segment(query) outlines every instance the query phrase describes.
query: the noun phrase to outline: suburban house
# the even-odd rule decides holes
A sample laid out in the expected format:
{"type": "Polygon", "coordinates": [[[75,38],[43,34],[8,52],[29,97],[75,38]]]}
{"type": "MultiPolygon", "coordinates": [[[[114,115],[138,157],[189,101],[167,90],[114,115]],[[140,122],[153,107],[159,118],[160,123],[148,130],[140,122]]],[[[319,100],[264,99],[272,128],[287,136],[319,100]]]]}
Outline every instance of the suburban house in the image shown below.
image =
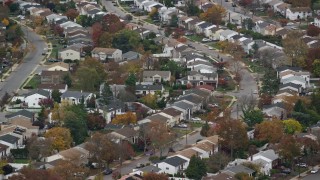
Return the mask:
{"type": "Polygon", "coordinates": [[[75,22],[71,21],[66,21],[68,22],[64,22],[58,25],[65,30],[72,27],[83,27],[75,22]]]}
{"type": "Polygon", "coordinates": [[[143,82],[152,82],[159,83],[163,81],[166,82],[166,81],[170,81],[171,77],[171,72],[169,71],[144,71],[143,74],[143,82]]]}
{"type": "Polygon", "coordinates": [[[171,117],[169,117],[165,115],[159,113],[157,114],[156,114],[149,116],[144,119],[144,122],[155,122],[162,123],[169,127],[173,127],[176,123],[174,119],[171,117]]]}
{"type": "Polygon", "coordinates": [[[287,8],[286,11],[286,18],[288,18],[290,20],[294,20],[305,19],[312,16],[312,9],[311,11],[310,7],[294,7],[296,8],[290,7],[292,8],[287,8]]]}
{"type": "MultiPolygon", "coordinates": [[[[39,126],[33,126],[33,119],[23,116],[10,116],[9,114],[10,119],[5,123],[1,124],[1,129],[6,129],[11,127],[15,128],[13,132],[22,136],[24,137],[22,138],[30,138],[31,136],[38,135],[39,133],[39,126]]],[[[15,113],[12,114],[15,115],[15,113]]]]}
{"type": "Polygon", "coordinates": [[[5,115],[5,117],[6,117],[9,122],[11,119],[20,118],[28,119],[33,122],[35,120],[35,116],[34,113],[27,110],[22,110],[9,114],[5,115]]]}
{"type": "Polygon", "coordinates": [[[186,166],[187,162],[188,164],[187,160],[186,160],[182,158],[177,156],[173,156],[173,157],[168,158],[164,160],[163,161],[156,164],[156,168],[157,167],[161,169],[161,172],[169,174],[176,174],[182,172],[187,168],[187,164],[186,166]]]}
{"type": "Polygon", "coordinates": [[[204,98],[203,98],[200,96],[193,94],[186,94],[188,95],[183,95],[179,97],[179,100],[182,101],[189,103],[194,105],[194,110],[197,111],[195,110],[200,110],[202,107],[204,102],[204,98]]]}
{"type": "Polygon", "coordinates": [[[230,38],[231,40],[231,37],[239,33],[237,32],[232,30],[226,29],[228,30],[225,30],[221,32],[220,33],[220,39],[218,40],[223,41],[227,40],[227,42],[230,38]]]}
{"type": "Polygon", "coordinates": [[[55,63],[54,63],[50,65],[49,66],[47,69],[47,71],[69,71],[70,67],[71,66],[67,63],[61,62],[57,62],[55,63]]]}
{"type": "Polygon", "coordinates": [[[43,70],[41,73],[40,78],[41,76],[41,84],[63,84],[64,82],[64,77],[69,73],[66,71],[47,71],[43,70]]]}
{"type": "Polygon", "coordinates": [[[192,104],[184,102],[185,101],[177,101],[179,102],[175,102],[172,106],[169,107],[171,107],[178,110],[183,112],[183,118],[184,120],[188,120],[191,119],[191,115],[193,112],[193,108],[194,106],[192,104]]]}
{"type": "Polygon", "coordinates": [[[110,139],[116,143],[121,143],[123,141],[127,141],[132,144],[134,144],[138,142],[138,138],[139,132],[135,130],[132,128],[128,127],[124,127],[124,128],[114,131],[108,134],[108,137],[110,137],[110,139]]]}
{"type": "Polygon", "coordinates": [[[248,160],[252,161],[255,164],[259,165],[261,168],[261,172],[263,172],[263,174],[271,176],[271,169],[272,169],[278,165],[279,155],[275,153],[275,151],[271,149],[270,150],[262,151],[249,157],[248,160]]]}
{"type": "Polygon", "coordinates": [[[212,73],[217,72],[217,68],[213,67],[213,65],[208,61],[194,61],[196,62],[191,62],[187,64],[187,68],[193,70],[191,71],[196,71],[202,73],[212,73]]]}
{"type": "Polygon", "coordinates": [[[314,20],[313,24],[318,27],[320,28],[320,17],[318,16],[314,18],[314,20]]]}
{"type": "Polygon", "coordinates": [[[125,61],[137,60],[141,58],[143,56],[137,52],[133,51],[129,51],[123,54],[122,55],[122,60],[125,61]]]}
{"type": "Polygon", "coordinates": [[[70,161],[74,164],[78,166],[84,165],[88,163],[89,153],[89,151],[82,147],[84,145],[82,144],[65,150],[58,152],[58,153],[51,156],[45,158],[44,161],[47,162],[52,162],[58,160],[66,160],[70,161]]]}
{"type": "Polygon", "coordinates": [[[9,149],[18,149],[22,144],[22,138],[17,137],[19,136],[14,135],[14,133],[10,133],[10,134],[1,135],[0,138],[0,143],[9,147],[9,149]]]}
{"type": "Polygon", "coordinates": [[[279,119],[281,119],[281,120],[286,118],[286,109],[285,109],[283,104],[281,103],[277,103],[275,104],[267,105],[263,106],[263,112],[267,118],[270,118],[275,117],[279,119]]]}
{"type": "Polygon", "coordinates": [[[29,108],[41,108],[41,104],[40,106],[39,103],[42,99],[47,99],[51,97],[51,96],[50,92],[40,89],[35,89],[37,90],[33,90],[28,93],[16,96],[15,95],[12,99],[12,102],[17,102],[15,101],[20,100],[22,102],[23,106],[27,106],[29,108]]]}
{"type": "Polygon", "coordinates": [[[59,90],[60,93],[63,93],[67,91],[68,89],[68,85],[66,84],[40,84],[38,87],[38,89],[42,89],[46,91],[49,91],[51,94],[53,90],[59,90]]]}
{"type": "Polygon", "coordinates": [[[280,90],[284,90],[288,89],[294,91],[298,93],[301,93],[302,89],[301,85],[292,83],[289,83],[285,84],[280,84],[279,89],[280,90]]]}
{"type": "Polygon", "coordinates": [[[137,86],[136,84],[135,93],[136,95],[140,95],[144,96],[145,95],[150,94],[154,95],[156,92],[160,92],[163,93],[165,89],[164,89],[163,85],[146,85],[138,84],[137,86]]]}
{"type": "Polygon", "coordinates": [[[131,174],[137,174],[141,176],[145,175],[143,174],[152,173],[161,173],[161,169],[153,165],[148,165],[150,166],[146,166],[142,168],[136,169],[133,170],[135,171],[131,174]]]}
{"type": "Polygon", "coordinates": [[[84,102],[82,103],[86,104],[88,100],[89,100],[94,96],[93,93],[78,91],[67,91],[61,95],[61,101],[64,101],[70,104],[81,104],[81,101],[84,100],[84,102]]]}
{"type": "Polygon", "coordinates": [[[238,173],[245,173],[249,175],[249,177],[252,177],[254,172],[255,172],[255,171],[245,166],[240,164],[241,165],[238,165],[230,167],[225,168],[222,172],[232,176],[236,175],[238,173]]]}
{"type": "Polygon", "coordinates": [[[4,144],[0,143],[0,157],[3,158],[9,155],[10,154],[10,150],[9,146],[8,146],[4,144]]]}
{"type": "Polygon", "coordinates": [[[159,114],[163,115],[167,114],[165,115],[168,115],[172,117],[172,120],[173,118],[175,122],[178,123],[182,120],[183,120],[183,112],[174,108],[170,107],[168,108],[167,108],[161,111],[159,114]]]}
{"type": "Polygon", "coordinates": [[[191,148],[196,151],[200,153],[201,153],[203,158],[209,158],[212,154],[213,156],[215,146],[209,142],[205,141],[203,142],[199,142],[192,146],[191,148]]]}
{"type": "Polygon", "coordinates": [[[62,61],[67,60],[75,61],[76,60],[80,60],[81,58],[81,47],[77,46],[70,46],[66,48],[61,50],[60,52],[59,50],[58,58],[62,60],[62,61]]]}
{"type": "Polygon", "coordinates": [[[110,48],[101,48],[97,47],[93,49],[91,53],[92,53],[92,57],[102,61],[113,60],[116,62],[118,62],[122,60],[122,51],[118,49],[110,48]]]}
{"type": "Polygon", "coordinates": [[[210,85],[214,87],[218,86],[217,85],[218,79],[218,74],[214,73],[200,73],[196,71],[189,71],[187,77],[183,78],[179,80],[181,84],[190,84],[195,87],[201,85],[210,85]]]}
{"type": "Polygon", "coordinates": [[[121,101],[117,99],[113,98],[109,100],[107,105],[103,104],[105,103],[100,103],[97,99],[97,107],[95,108],[99,109],[99,112],[101,112],[106,120],[106,122],[107,124],[111,122],[113,118],[117,115],[124,114],[125,112],[125,104],[121,101]]]}

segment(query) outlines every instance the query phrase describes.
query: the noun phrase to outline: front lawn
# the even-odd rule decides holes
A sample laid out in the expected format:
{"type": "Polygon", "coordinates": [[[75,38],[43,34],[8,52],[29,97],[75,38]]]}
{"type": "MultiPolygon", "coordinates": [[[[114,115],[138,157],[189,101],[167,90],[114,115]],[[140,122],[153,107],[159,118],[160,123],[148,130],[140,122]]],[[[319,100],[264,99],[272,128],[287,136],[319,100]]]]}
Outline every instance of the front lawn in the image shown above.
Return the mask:
{"type": "Polygon", "coordinates": [[[200,35],[191,35],[186,37],[193,41],[200,42],[201,42],[204,37],[200,35]]]}
{"type": "Polygon", "coordinates": [[[30,81],[26,84],[24,88],[27,89],[36,89],[41,83],[41,77],[38,75],[34,75],[30,81]]]}
{"type": "Polygon", "coordinates": [[[29,164],[29,161],[31,160],[27,159],[14,159],[13,163],[24,164],[29,164]]]}

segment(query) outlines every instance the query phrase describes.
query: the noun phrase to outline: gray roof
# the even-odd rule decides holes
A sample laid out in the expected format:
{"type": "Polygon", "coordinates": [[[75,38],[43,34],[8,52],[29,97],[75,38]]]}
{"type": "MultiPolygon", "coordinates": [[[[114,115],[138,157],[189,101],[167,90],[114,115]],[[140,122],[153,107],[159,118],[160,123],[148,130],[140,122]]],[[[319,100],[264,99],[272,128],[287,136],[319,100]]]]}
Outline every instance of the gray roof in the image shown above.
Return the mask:
{"type": "Polygon", "coordinates": [[[77,99],[81,99],[82,97],[87,98],[91,93],[86,92],[74,91],[67,91],[61,95],[61,98],[64,98],[73,97],[77,99]]]}
{"type": "Polygon", "coordinates": [[[160,114],[155,114],[153,115],[148,117],[145,119],[150,119],[151,121],[154,120],[165,121],[166,122],[169,118],[166,117],[160,114]]]}
{"type": "Polygon", "coordinates": [[[286,84],[280,84],[279,89],[281,89],[286,87],[290,87],[297,88],[297,89],[301,88],[301,85],[300,84],[288,83],[286,84]]]}
{"type": "Polygon", "coordinates": [[[146,91],[150,90],[155,91],[161,91],[163,87],[162,85],[143,85],[140,84],[136,85],[136,91],[141,91],[146,90],[146,91]]]}
{"type": "Polygon", "coordinates": [[[148,173],[151,172],[155,172],[156,173],[161,171],[161,169],[155,166],[151,165],[144,167],[140,169],[140,171],[148,173]]]}
{"type": "Polygon", "coordinates": [[[210,23],[204,22],[206,23],[199,24],[198,26],[203,29],[207,28],[208,27],[212,26],[212,24],[210,23]]]}
{"type": "Polygon", "coordinates": [[[254,42],[254,41],[250,39],[247,39],[242,42],[244,45],[247,45],[253,42],[254,42]]]}
{"type": "Polygon", "coordinates": [[[0,140],[7,142],[11,144],[13,144],[17,143],[20,138],[19,138],[15,136],[9,135],[11,134],[5,134],[7,135],[0,136],[0,140]]]}
{"type": "Polygon", "coordinates": [[[50,97],[50,92],[48,91],[46,91],[42,89],[37,89],[33,90],[25,94],[22,95],[26,97],[27,96],[29,96],[35,94],[39,94],[46,97],[50,97]]]}
{"type": "Polygon", "coordinates": [[[238,33],[232,30],[227,29],[227,30],[222,31],[220,34],[220,35],[227,36],[235,33],[238,33]]]}
{"type": "Polygon", "coordinates": [[[264,22],[258,23],[255,24],[261,28],[264,28],[268,26],[269,24],[269,23],[262,21],[264,22]]]}
{"type": "Polygon", "coordinates": [[[111,99],[110,101],[109,99],[108,105],[104,106],[106,107],[108,111],[113,111],[118,109],[122,109],[124,112],[125,106],[125,104],[121,101],[117,99],[111,99]]]}
{"type": "Polygon", "coordinates": [[[190,71],[189,70],[188,75],[193,76],[198,74],[204,76],[209,77],[213,77],[214,78],[218,75],[215,73],[202,73],[195,71],[190,71]]]}
{"type": "Polygon", "coordinates": [[[289,83],[295,80],[301,82],[306,82],[306,79],[304,77],[300,76],[293,76],[283,79],[281,79],[281,82],[284,84],[289,83]]]}
{"type": "Polygon", "coordinates": [[[101,11],[102,10],[97,9],[94,9],[90,10],[86,13],[91,14],[95,14],[101,11]]]}
{"type": "Polygon", "coordinates": [[[279,72],[286,70],[298,71],[302,71],[302,68],[298,67],[284,66],[282,66],[275,69],[279,72]]]}
{"type": "Polygon", "coordinates": [[[21,110],[17,112],[15,112],[11,114],[6,115],[5,117],[9,119],[13,118],[17,116],[23,116],[27,118],[32,119],[34,118],[34,113],[26,110],[21,110]]]}
{"type": "Polygon", "coordinates": [[[123,54],[122,55],[123,60],[132,60],[137,59],[142,55],[138,53],[133,51],[128,51],[130,52],[127,52],[123,54]]]}
{"type": "Polygon", "coordinates": [[[143,74],[143,76],[147,76],[148,77],[156,75],[158,75],[162,77],[167,76],[167,77],[170,76],[171,72],[170,74],[170,71],[144,71],[143,74]]]}
{"type": "Polygon", "coordinates": [[[173,104],[173,105],[182,109],[186,109],[184,110],[188,109],[192,109],[193,107],[193,105],[187,103],[182,101],[178,101],[173,104]]]}
{"type": "Polygon", "coordinates": [[[260,155],[269,159],[273,161],[279,158],[279,157],[275,152],[274,150],[270,149],[271,150],[262,151],[254,155],[255,156],[260,155]]]}
{"type": "Polygon", "coordinates": [[[168,158],[163,161],[164,162],[172,166],[177,167],[187,162],[186,160],[177,156],[173,156],[173,157],[168,158]]]}
{"type": "Polygon", "coordinates": [[[179,98],[179,100],[185,100],[191,102],[195,104],[199,104],[203,102],[201,101],[203,101],[201,97],[197,96],[198,95],[188,94],[190,95],[186,95],[179,98]]]}
{"type": "Polygon", "coordinates": [[[230,172],[234,174],[241,173],[241,172],[251,174],[255,172],[255,171],[245,166],[241,165],[236,165],[238,166],[229,167],[225,169],[225,170],[230,172]]]}
{"type": "Polygon", "coordinates": [[[284,104],[280,102],[278,103],[269,105],[265,105],[264,104],[263,109],[269,109],[277,107],[280,108],[284,109],[284,104]]]}
{"type": "Polygon", "coordinates": [[[124,127],[124,128],[116,130],[116,131],[113,132],[116,133],[126,137],[127,138],[134,137],[138,135],[139,134],[137,130],[136,132],[133,128],[128,127],[124,127]]]}

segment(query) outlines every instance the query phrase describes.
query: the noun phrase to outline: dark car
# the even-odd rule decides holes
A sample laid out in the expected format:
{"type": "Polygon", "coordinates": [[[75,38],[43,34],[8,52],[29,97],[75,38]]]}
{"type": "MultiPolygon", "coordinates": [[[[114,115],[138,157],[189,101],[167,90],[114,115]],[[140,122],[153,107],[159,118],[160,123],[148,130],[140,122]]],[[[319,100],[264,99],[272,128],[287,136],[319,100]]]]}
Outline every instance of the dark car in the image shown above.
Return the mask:
{"type": "Polygon", "coordinates": [[[108,168],[104,170],[103,173],[104,175],[108,175],[112,173],[114,171],[112,169],[108,168]]]}
{"type": "Polygon", "coordinates": [[[192,46],[194,45],[188,44],[188,48],[189,47],[194,49],[196,47],[192,46]]]}
{"type": "Polygon", "coordinates": [[[284,168],[284,170],[283,168],[281,172],[286,174],[290,174],[291,173],[291,169],[287,168],[284,168]]]}

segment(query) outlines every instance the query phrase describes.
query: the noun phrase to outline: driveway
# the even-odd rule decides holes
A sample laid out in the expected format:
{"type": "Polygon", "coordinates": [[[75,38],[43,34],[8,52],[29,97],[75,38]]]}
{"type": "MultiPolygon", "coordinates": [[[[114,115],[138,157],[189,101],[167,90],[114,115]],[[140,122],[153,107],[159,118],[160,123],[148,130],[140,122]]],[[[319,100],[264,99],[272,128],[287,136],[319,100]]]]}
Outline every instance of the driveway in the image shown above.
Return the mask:
{"type": "Polygon", "coordinates": [[[25,81],[30,74],[35,70],[43,58],[42,53],[44,48],[48,47],[47,46],[45,42],[41,37],[31,30],[23,26],[22,25],[22,29],[29,44],[29,51],[17,68],[11,73],[9,77],[4,80],[4,82],[0,82],[0,97],[3,97],[6,92],[7,92],[12,95],[15,91],[16,92],[25,81]]]}

